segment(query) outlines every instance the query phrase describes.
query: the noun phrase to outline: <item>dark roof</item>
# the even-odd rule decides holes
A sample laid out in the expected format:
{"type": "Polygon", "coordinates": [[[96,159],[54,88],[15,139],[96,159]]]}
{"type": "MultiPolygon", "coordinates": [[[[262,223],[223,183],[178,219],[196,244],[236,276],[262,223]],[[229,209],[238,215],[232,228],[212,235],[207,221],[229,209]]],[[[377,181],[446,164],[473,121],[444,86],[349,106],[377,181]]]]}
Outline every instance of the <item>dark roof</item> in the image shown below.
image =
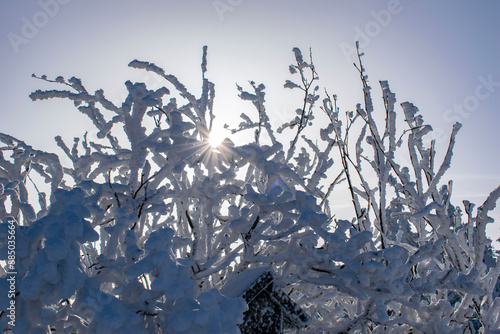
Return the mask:
{"type": "Polygon", "coordinates": [[[271,271],[271,267],[262,267],[260,268],[248,269],[230,278],[224,285],[220,290],[222,294],[228,297],[233,298],[242,296],[245,291],[255,284],[257,280],[261,278],[264,274],[271,271]]]}
{"type": "Polygon", "coordinates": [[[285,293],[274,283],[274,271],[269,267],[263,267],[261,268],[249,269],[230,278],[221,289],[220,292],[228,297],[243,297],[246,301],[249,304],[262,293],[266,293],[270,299],[274,301],[278,305],[283,312],[284,316],[292,323],[299,328],[307,326],[310,320],[307,314],[285,293]]]}

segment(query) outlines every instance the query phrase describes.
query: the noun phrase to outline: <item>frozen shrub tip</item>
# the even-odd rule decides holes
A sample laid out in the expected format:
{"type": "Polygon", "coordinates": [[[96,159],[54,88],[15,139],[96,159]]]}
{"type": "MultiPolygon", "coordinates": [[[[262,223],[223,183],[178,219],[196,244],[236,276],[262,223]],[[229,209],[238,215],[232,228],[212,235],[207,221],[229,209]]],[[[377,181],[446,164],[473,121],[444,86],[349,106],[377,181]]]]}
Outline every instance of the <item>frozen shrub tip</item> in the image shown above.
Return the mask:
{"type": "MultiPolygon", "coordinates": [[[[79,78],[32,76],[63,88],[59,90],[35,91],[30,96],[34,101],[52,98],[68,99],[93,122],[96,139],[86,133],[69,144],[60,136],[55,139],[69,163],[63,166],[59,155],[42,151],[0,132],[0,248],[2,272],[8,272],[9,226],[15,226],[17,283],[15,288],[16,326],[11,326],[6,312],[0,311],[0,327],[14,333],[255,333],[264,323],[280,332],[294,330],[311,333],[493,333],[500,328],[499,265],[485,229],[494,220],[488,216],[500,196],[499,186],[477,207],[465,200],[462,208],[451,202],[452,182],[445,179],[461,124],[454,124],[443,160],[437,162],[434,142],[426,140],[433,127],[426,124],[418,108],[407,101],[396,107],[396,97],[386,81],[380,81],[383,110],[375,108],[358,44],[358,62],[354,65],[360,77],[364,101],[348,111],[341,111],[335,95],[321,90],[311,51],[307,60],[298,48],[294,48],[290,76],[283,85],[301,97],[301,101],[278,128],[273,127],[266,106],[266,87],[253,81],[236,89],[242,103],[252,103],[256,114],[242,113],[238,127],[224,126],[228,133],[249,132],[247,144],[228,138],[215,148],[208,143],[213,130],[215,86],[205,75],[208,67],[207,48],[203,47],[201,95],[192,94],[173,74],[150,62],[134,60],[128,66],[157,75],[166,87],[150,89],[146,83],[126,81],[127,97],[119,106],[108,100],[102,90],[90,93],[79,78]],[[244,299],[228,293],[227,281],[265,268],[280,300],[294,306],[294,312],[309,320],[300,327],[268,308],[272,294],[253,304],[250,312],[244,299]],[[352,216],[341,217],[332,195],[344,190],[352,205],[352,216]],[[38,184],[34,175],[40,176],[47,184],[38,184]],[[385,115],[385,122],[379,122],[377,114],[385,115]]],[[[0,304],[4,309],[11,301],[6,293],[0,294],[0,304]]],[[[237,288],[253,289],[251,282],[237,288]]],[[[258,293],[271,293],[264,286],[258,293]]]]}

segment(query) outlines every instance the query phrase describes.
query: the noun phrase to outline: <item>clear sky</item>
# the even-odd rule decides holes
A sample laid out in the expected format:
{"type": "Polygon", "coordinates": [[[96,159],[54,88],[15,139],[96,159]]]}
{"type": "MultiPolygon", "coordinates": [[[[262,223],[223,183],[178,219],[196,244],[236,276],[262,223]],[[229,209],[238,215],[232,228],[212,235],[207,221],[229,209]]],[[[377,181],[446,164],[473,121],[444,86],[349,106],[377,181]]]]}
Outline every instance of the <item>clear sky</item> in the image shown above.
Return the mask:
{"type": "MultiPolygon", "coordinates": [[[[268,110],[278,118],[288,110],[297,108],[281,86],[288,74],[288,65],[293,62],[292,48],[298,45],[305,53],[311,46],[321,85],[338,95],[341,110],[352,110],[361,99],[360,85],[350,52],[357,38],[366,56],[364,60],[375,96],[379,98],[378,80],[388,80],[399,102],[409,101],[418,106],[425,119],[437,131],[438,149],[444,150],[453,122],[460,121],[463,125],[457,141],[453,166],[447,176],[454,180],[455,205],[465,198],[479,205],[499,183],[500,141],[500,2],[492,0],[477,1],[433,0],[422,1],[296,0],[278,1],[256,0],[115,1],[107,0],[1,0],[0,8],[0,131],[13,135],[40,149],[58,152],[53,140],[54,136],[60,134],[69,141],[91,127],[87,120],[68,101],[31,102],[27,95],[34,90],[53,88],[47,83],[31,78],[31,74],[81,78],[91,92],[102,87],[110,100],[120,101],[123,97],[125,79],[142,80],[145,74],[126,66],[133,59],[153,61],[173,74],[197,93],[200,86],[200,63],[203,45],[209,45],[208,76],[216,85],[216,113],[220,119],[236,121],[241,112],[234,83],[244,84],[250,79],[267,85],[268,110]]],[[[500,212],[497,208],[493,216],[498,221],[488,229],[493,239],[499,236],[500,212]]]]}

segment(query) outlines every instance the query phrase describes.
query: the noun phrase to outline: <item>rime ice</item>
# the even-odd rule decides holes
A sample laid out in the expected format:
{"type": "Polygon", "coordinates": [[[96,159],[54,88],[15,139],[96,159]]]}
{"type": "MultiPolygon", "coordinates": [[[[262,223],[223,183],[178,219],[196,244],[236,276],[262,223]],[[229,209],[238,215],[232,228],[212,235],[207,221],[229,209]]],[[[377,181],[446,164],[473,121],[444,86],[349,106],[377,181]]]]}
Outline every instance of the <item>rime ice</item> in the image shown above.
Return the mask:
{"type": "MultiPolygon", "coordinates": [[[[500,196],[500,187],[495,189],[478,209],[465,200],[463,209],[450,202],[452,183],[445,180],[460,124],[454,124],[443,160],[437,162],[433,144],[425,138],[433,129],[425,122],[417,107],[406,101],[395,109],[396,97],[386,81],[379,82],[385,110],[380,111],[372,104],[372,91],[359,53],[357,66],[365,100],[350,111],[339,111],[336,95],[318,89],[319,77],[310,53],[308,62],[298,48],[293,49],[295,63],[288,67],[292,78],[283,85],[300,95],[303,103],[290,112],[289,119],[275,129],[266,110],[266,85],[250,81],[247,88],[236,85],[242,103],[252,103],[257,113],[241,114],[241,122],[231,132],[250,132],[249,142],[241,144],[226,138],[215,150],[208,140],[213,129],[215,85],[205,77],[208,65],[206,46],[202,58],[202,95],[191,94],[183,83],[156,64],[135,59],[128,66],[157,75],[168,87],[151,90],[145,83],[126,81],[127,98],[119,105],[112,103],[101,89],[90,93],[79,78],[39,78],[60,85],[64,89],[32,92],[32,100],[59,98],[72,100],[76,108],[94,122],[96,139],[86,133],[69,144],[59,136],[55,140],[70,163],[64,167],[56,154],[43,152],[11,136],[0,133],[0,254],[5,254],[9,218],[21,222],[16,233],[17,320],[13,333],[46,333],[51,327],[58,333],[244,333],[273,317],[265,317],[271,304],[264,301],[252,305],[253,322],[242,323],[248,306],[240,293],[265,272],[273,272],[279,300],[287,302],[289,314],[302,314],[306,333],[336,332],[495,333],[500,327],[500,268],[484,230],[494,220],[487,215],[500,196]],[[345,185],[345,194],[352,203],[353,217],[337,217],[332,194],[345,185]],[[47,183],[37,188],[31,176],[36,173],[47,183]],[[30,203],[29,191],[34,187],[38,203],[30,203]],[[385,123],[377,124],[376,112],[386,116],[385,123]]],[[[0,314],[1,329],[10,329],[5,314],[0,314]]],[[[5,310],[9,299],[1,294],[0,305],[5,310]]]]}

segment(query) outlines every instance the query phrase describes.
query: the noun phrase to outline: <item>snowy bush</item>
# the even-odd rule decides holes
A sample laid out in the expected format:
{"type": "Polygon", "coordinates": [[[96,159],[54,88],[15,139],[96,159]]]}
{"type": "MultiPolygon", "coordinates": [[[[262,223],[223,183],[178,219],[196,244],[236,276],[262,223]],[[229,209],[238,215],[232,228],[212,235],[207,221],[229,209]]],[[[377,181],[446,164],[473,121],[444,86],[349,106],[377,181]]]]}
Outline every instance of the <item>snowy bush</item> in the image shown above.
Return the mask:
{"type": "MultiPolygon", "coordinates": [[[[202,61],[202,93],[197,98],[175,77],[153,63],[135,60],[128,66],[157,74],[170,87],[151,90],[143,83],[125,82],[129,94],[121,105],[113,104],[102,91],[88,92],[79,78],[40,79],[65,86],[63,90],[36,91],[30,95],[33,100],[63,98],[71,100],[80,112],[92,119],[98,137],[90,139],[87,132],[70,146],[59,136],[56,141],[72,165],[63,167],[57,155],[40,151],[9,135],[0,134],[0,204],[2,260],[6,260],[9,224],[16,223],[16,326],[9,325],[8,311],[0,313],[1,328],[17,333],[238,333],[246,306],[244,299],[224,297],[219,290],[229,278],[250,268],[272,267],[278,284],[312,319],[307,331],[337,333],[493,333],[500,328],[499,266],[484,230],[493,220],[488,216],[500,195],[500,187],[496,188],[479,208],[464,200],[463,209],[450,203],[452,183],[443,181],[461,124],[454,124],[442,163],[437,163],[434,142],[425,139],[433,129],[425,123],[417,108],[407,101],[401,104],[406,130],[397,132],[396,98],[385,81],[380,81],[385,120],[380,127],[361,57],[357,65],[365,101],[343,117],[338,108],[336,96],[325,92],[321,101],[317,73],[311,58],[307,63],[299,49],[294,48],[295,63],[289,67],[293,80],[287,80],[283,87],[300,92],[303,102],[286,123],[274,129],[265,108],[265,85],[250,82],[250,92],[237,85],[240,97],[256,106],[257,117],[241,114],[242,121],[233,133],[253,130],[253,140],[239,145],[228,139],[216,148],[208,143],[213,128],[215,85],[206,78],[208,50],[204,46],[202,61]],[[338,219],[331,198],[340,183],[346,183],[355,218],[338,219]],[[28,194],[35,172],[49,185],[28,194]],[[38,196],[38,205],[29,203],[38,196]]],[[[11,298],[2,292],[0,304],[5,311],[11,298]]],[[[9,272],[8,261],[2,261],[3,273],[9,272]]]]}

